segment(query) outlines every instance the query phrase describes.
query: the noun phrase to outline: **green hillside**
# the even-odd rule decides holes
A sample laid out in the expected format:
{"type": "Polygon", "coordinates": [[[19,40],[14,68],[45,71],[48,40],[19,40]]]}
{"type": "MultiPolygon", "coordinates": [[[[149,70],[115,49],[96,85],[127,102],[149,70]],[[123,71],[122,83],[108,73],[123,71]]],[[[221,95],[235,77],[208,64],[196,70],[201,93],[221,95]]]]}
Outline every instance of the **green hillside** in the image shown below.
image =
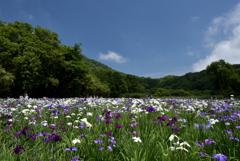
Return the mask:
{"type": "Polygon", "coordinates": [[[87,57],[83,55],[83,60],[82,58],[83,63],[87,65],[89,70],[91,71],[100,70],[114,71],[116,71],[106,65],[99,62],[95,60],[87,58],[87,57]]]}

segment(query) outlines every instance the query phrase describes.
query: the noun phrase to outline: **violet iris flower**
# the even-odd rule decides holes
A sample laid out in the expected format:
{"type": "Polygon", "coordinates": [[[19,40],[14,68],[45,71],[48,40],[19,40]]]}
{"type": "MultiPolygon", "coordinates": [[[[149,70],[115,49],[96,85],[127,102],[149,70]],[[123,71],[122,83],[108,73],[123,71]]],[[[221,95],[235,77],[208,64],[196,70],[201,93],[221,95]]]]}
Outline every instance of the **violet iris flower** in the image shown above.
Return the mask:
{"type": "Polygon", "coordinates": [[[3,126],[6,126],[6,123],[10,128],[11,126],[12,128],[12,123],[9,121],[8,121],[5,123],[4,124],[3,126]]]}
{"type": "Polygon", "coordinates": [[[103,142],[104,141],[97,138],[94,142],[97,144],[97,143],[102,144],[103,142]]]}
{"type": "Polygon", "coordinates": [[[34,138],[32,139],[36,140],[36,135],[32,134],[30,134],[28,138],[26,140],[27,142],[30,138],[34,138]]]}
{"type": "Polygon", "coordinates": [[[2,116],[1,115],[2,120],[4,118],[8,119],[13,117],[12,116],[7,114],[8,115],[2,116]]]}
{"type": "Polygon", "coordinates": [[[147,108],[147,111],[150,112],[155,112],[157,110],[155,109],[151,106],[147,108]]]}
{"type": "Polygon", "coordinates": [[[44,134],[40,133],[36,136],[43,136],[50,135],[52,134],[48,134],[45,132],[42,133],[44,134]]]}
{"type": "Polygon", "coordinates": [[[122,118],[120,114],[118,114],[114,117],[117,119],[118,118],[122,118]]]}
{"type": "Polygon", "coordinates": [[[110,136],[114,134],[115,133],[111,131],[107,133],[109,134],[108,135],[110,136]]]}
{"type": "Polygon", "coordinates": [[[72,150],[73,151],[77,151],[77,149],[76,148],[71,146],[70,148],[66,148],[65,151],[72,150]]]}
{"type": "Polygon", "coordinates": [[[162,121],[169,120],[169,118],[165,116],[161,117],[158,117],[159,121],[161,122],[162,121]]]}
{"type": "Polygon", "coordinates": [[[20,154],[18,153],[22,150],[25,151],[25,149],[21,146],[20,145],[18,146],[14,149],[14,153],[16,154],[20,154]]]}
{"type": "Polygon", "coordinates": [[[173,117],[171,121],[174,123],[179,122],[177,120],[177,116],[176,116],[174,117],[173,117]]]}
{"type": "Polygon", "coordinates": [[[131,134],[137,135],[138,133],[135,131],[134,130],[131,134]]]}
{"type": "Polygon", "coordinates": [[[72,160],[70,158],[70,161],[80,161],[81,160],[77,160],[80,158],[76,156],[72,158],[74,159],[72,160]]]}
{"type": "Polygon", "coordinates": [[[99,116],[98,118],[97,116],[96,121],[100,120],[101,121],[102,120],[99,116]]]}
{"type": "Polygon", "coordinates": [[[177,126],[175,126],[171,129],[174,131],[178,131],[179,129],[179,127],[177,126]]]}
{"type": "Polygon", "coordinates": [[[234,139],[238,141],[239,143],[239,139],[237,138],[235,137],[237,136],[234,136],[230,137],[230,140],[234,139]]]}
{"type": "Polygon", "coordinates": [[[198,155],[202,156],[205,155],[209,156],[207,153],[203,152],[202,152],[198,155]]]}
{"type": "Polygon", "coordinates": [[[220,161],[227,161],[227,157],[224,155],[220,153],[219,154],[215,154],[212,158],[213,159],[218,159],[220,161]]]}
{"type": "Polygon", "coordinates": [[[33,129],[28,127],[24,127],[23,130],[22,130],[18,132],[14,135],[13,139],[17,137],[21,134],[26,135],[27,130],[33,130],[33,129]]]}
{"type": "Polygon", "coordinates": [[[139,124],[141,123],[137,122],[133,124],[129,124],[129,126],[134,127],[138,124],[139,124]]]}
{"type": "Polygon", "coordinates": [[[55,129],[57,128],[53,125],[50,125],[50,129],[54,130],[55,129]]]}
{"type": "Polygon", "coordinates": [[[211,145],[209,144],[214,143],[216,146],[216,142],[212,139],[208,138],[210,139],[206,139],[205,142],[207,145],[211,145]]]}
{"type": "Polygon", "coordinates": [[[131,119],[133,116],[135,119],[135,116],[131,114],[129,117],[131,119]]]}
{"type": "Polygon", "coordinates": [[[203,143],[200,141],[199,140],[196,144],[200,146],[202,149],[204,147],[204,143],[203,143]]]}
{"type": "Polygon", "coordinates": [[[168,122],[166,126],[171,126],[173,123],[174,122],[168,122]]]}
{"type": "Polygon", "coordinates": [[[104,123],[107,124],[111,123],[111,120],[104,120],[104,123]]]}
{"type": "Polygon", "coordinates": [[[229,129],[224,131],[228,133],[228,134],[232,134],[232,131],[229,129]]]}
{"type": "Polygon", "coordinates": [[[118,128],[122,128],[124,127],[120,124],[114,125],[118,128]]]}

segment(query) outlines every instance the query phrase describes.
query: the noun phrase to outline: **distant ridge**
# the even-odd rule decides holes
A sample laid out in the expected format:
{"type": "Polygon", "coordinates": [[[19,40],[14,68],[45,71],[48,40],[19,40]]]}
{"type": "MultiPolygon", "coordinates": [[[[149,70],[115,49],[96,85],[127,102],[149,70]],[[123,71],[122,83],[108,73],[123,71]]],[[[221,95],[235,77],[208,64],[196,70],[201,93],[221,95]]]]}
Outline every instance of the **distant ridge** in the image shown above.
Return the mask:
{"type": "Polygon", "coordinates": [[[87,58],[84,54],[83,56],[83,60],[84,64],[86,64],[89,68],[90,71],[103,70],[110,71],[114,71],[118,72],[115,70],[114,70],[106,65],[95,60],[87,58]]]}

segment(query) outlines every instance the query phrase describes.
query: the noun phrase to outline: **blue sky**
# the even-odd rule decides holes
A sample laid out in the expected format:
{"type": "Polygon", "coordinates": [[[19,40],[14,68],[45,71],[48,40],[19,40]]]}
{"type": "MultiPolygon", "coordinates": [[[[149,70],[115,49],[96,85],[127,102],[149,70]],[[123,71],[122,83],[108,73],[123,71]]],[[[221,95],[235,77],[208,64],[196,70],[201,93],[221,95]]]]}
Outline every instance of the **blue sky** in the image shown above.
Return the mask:
{"type": "Polygon", "coordinates": [[[1,2],[0,9],[0,20],[13,23],[16,21],[29,23],[34,27],[38,26],[48,29],[57,33],[62,44],[69,46],[74,46],[74,43],[82,43],[82,54],[91,59],[99,61],[116,70],[127,74],[155,78],[160,78],[169,75],[175,75],[180,76],[190,72],[198,72],[206,68],[211,62],[223,59],[232,64],[240,64],[240,1],[234,0],[132,0],[39,0],[7,0],[1,2]]]}

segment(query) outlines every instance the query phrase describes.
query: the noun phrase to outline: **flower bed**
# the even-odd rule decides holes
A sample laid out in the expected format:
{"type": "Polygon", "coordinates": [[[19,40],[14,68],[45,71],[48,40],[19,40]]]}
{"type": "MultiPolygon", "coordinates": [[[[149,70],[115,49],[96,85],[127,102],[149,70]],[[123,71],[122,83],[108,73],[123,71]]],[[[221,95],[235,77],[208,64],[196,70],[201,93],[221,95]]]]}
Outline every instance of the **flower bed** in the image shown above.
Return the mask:
{"type": "Polygon", "coordinates": [[[41,161],[52,160],[70,160],[74,161],[87,160],[152,160],[209,160],[213,159],[220,160],[240,160],[239,150],[240,151],[239,143],[240,131],[239,119],[240,115],[239,106],[240,101],[232,99],[219,100],[215,99],[204,100],[198,99],[131,99],[119,98],[115,99],[109,98],[92,98],[86,99],[82,98],[56,99],[12,99],[0,99],[0,122],[1,128],[0,132],[1,148],[0,160],[37,160],[41,161]]]}

